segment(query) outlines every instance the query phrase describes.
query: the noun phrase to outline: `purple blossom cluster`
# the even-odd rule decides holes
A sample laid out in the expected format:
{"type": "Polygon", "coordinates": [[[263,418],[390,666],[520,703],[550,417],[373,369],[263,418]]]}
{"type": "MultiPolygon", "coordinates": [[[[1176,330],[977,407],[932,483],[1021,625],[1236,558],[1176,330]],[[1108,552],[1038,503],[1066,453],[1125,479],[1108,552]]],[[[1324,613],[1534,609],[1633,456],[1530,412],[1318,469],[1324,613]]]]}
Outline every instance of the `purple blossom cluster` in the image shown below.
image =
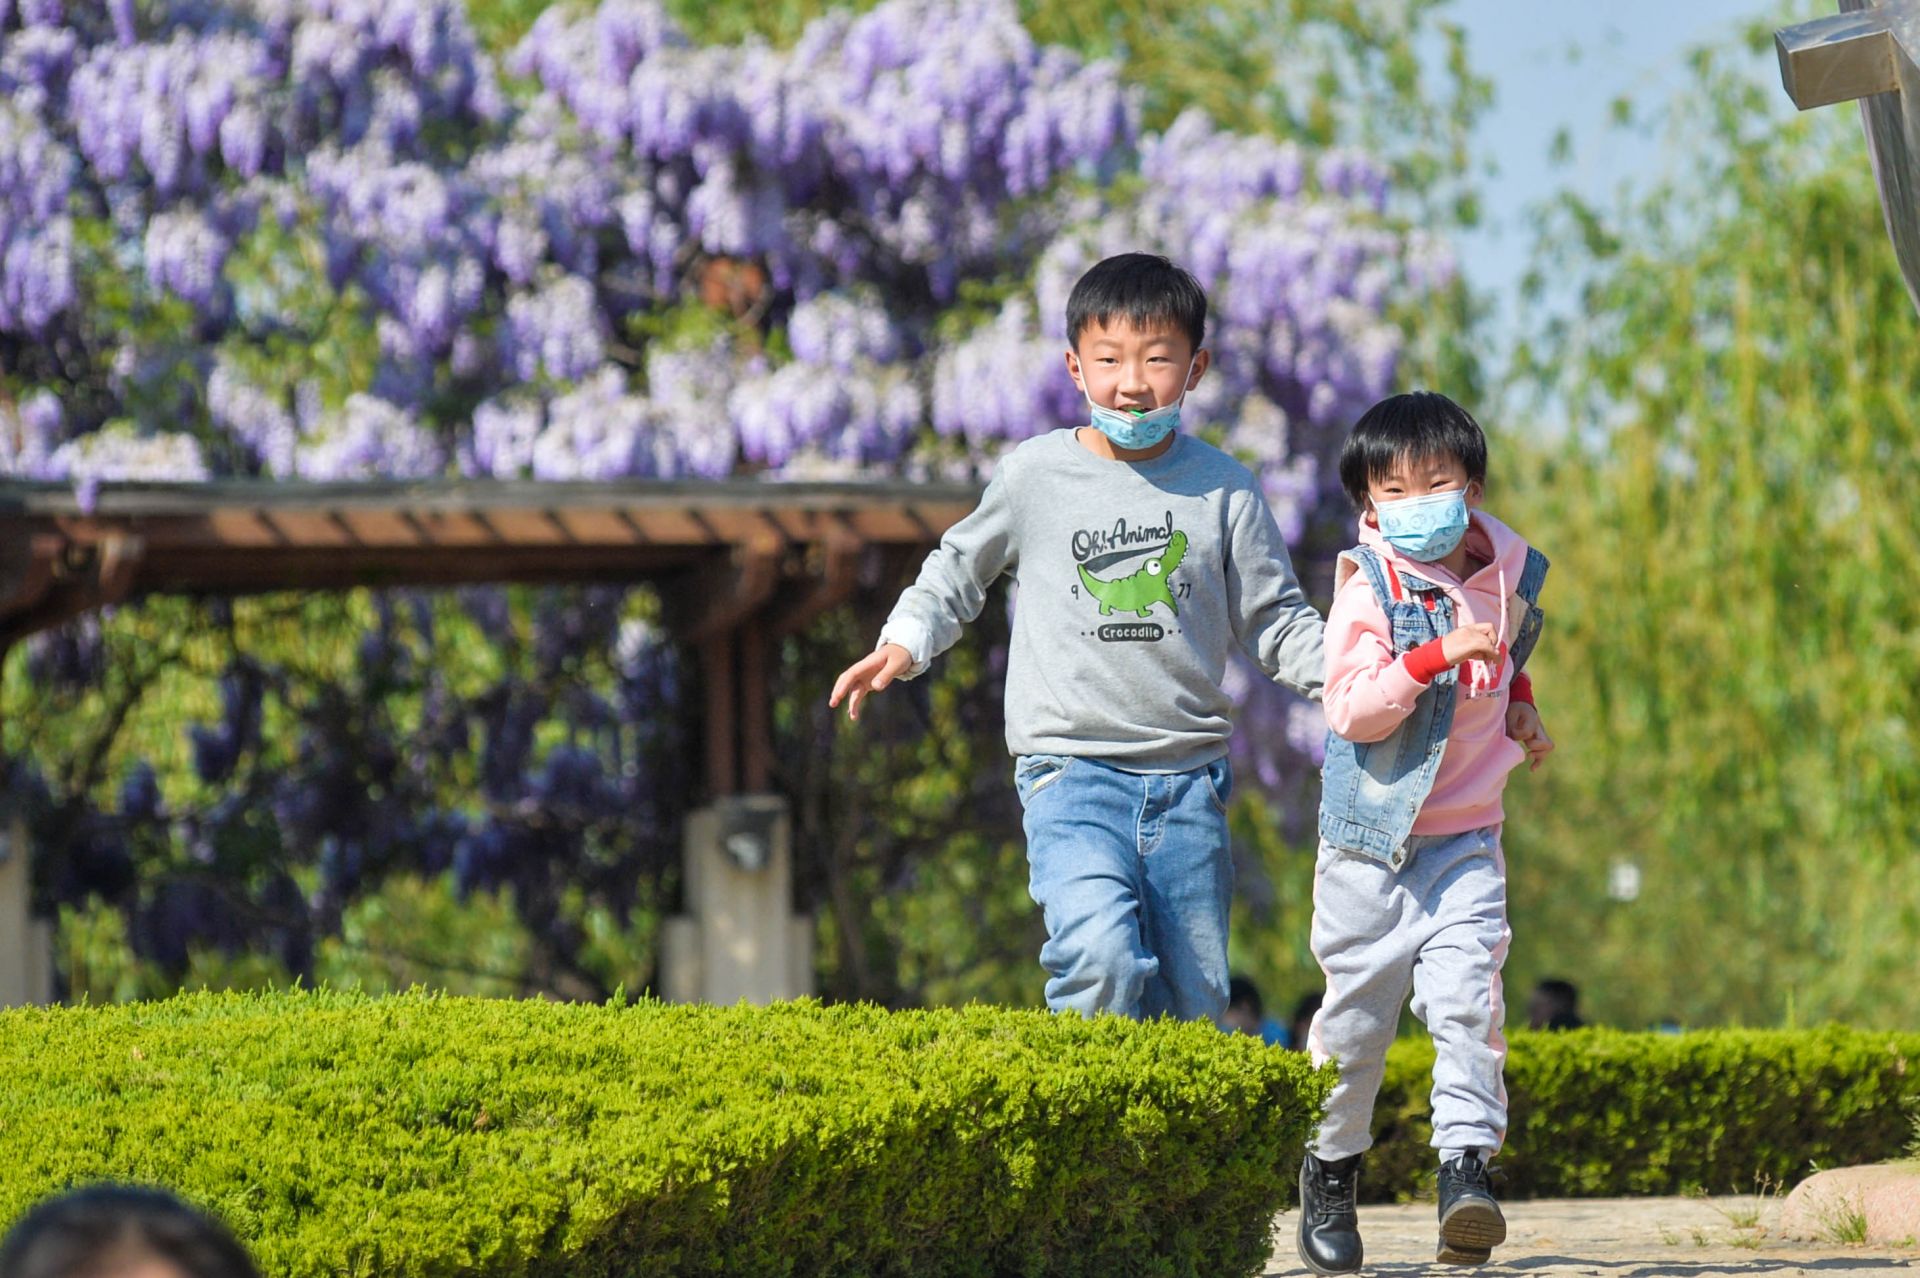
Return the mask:
{"type": "Polygon", "coordinates": [[[459,460],[464,473],[486,477],[595,480],[637,477],[668,479],[726,477],[738,463],[736,434],[727,416],[727,387],[759,362],[739,360],[724,339],[707,346],[678,349],[655,345],[647,352],[645,393],[620,366],[605,363],[546,401],[529,387],[506,392],[478,406],[459,460]]]}
{"type": "Polygon", "coordinates": [[[676,348],[656,343],[649,351],[646,364],[647,398],[655,413],[653,445],[654,473],[664,478],[722,478],[734,472],[739,463],[739,443],[742,433],[729,416],[729,387],[753,380],[765,367],[764,358],[739,356],[732,341],[722,338],[706,344],[676,348]]]}
{"type": "Polygon", "coordinates": [[[33,391],[17,404],[0,403],[0,475],[15,478],[34,478],[45,472],[55,451],[61,446],[64,421],[64,413],[59,400],[49,389],[33,391]]]}
{"type": "Polygon", "coordinates": [[[856,18],[838,12],[813,22],[794,49],[784,53],[758,45],[692,48],[655,0],[609,0],[584,18],[557,7],[544,14],[510,60],[514,71],[532,77],[601,152],[624,163],[618,218],[630,252],[649,261],[660,287],[681,252],[764,259],[774,284],[801,297],[858,280],[915,282],[938,299],[950,298],[963,275],[1013,266],[998,217],[1008,203],[1046,190],[1064,175],[1110,173],[1123,163],[1137,135],[1136,108],[1111,63],[1086,63],[1060,49],[1036,47],[1007,1],[894,0],[856,18]]]}
{"type": "Polygon", "coordinates": [[[74,301],[73,225],[65,210],[77,162],[20,96],[12,96],[34,82],[29,72],[15,73],[15,50],[9,45],[0,63],[0,95],[10,95],[12,100],[0,100],[0,328],[38,336],[74,301]]]}
{"type": "Polygon", "coordinates": [[[591,283],[577,276],[564,276],[540,290],[517,295],[508,303],[505,353],[517,378],[528,383],[544,378],[557,382],[574,382],[598,370],[605,358],[604,323],[591,283]]]}
{"type": "MultiPolygon", "coordinates": [[[[258,340],[257,317],[233,309],[228,264],[266,207],[285,225],[312,209],[321,222],[332,284],[358,283],[372,299],[387,361],[364,391],[395,400],[399,415],[357,414],[361,423],[402,422],[433,386],[420,367],[446,353],[460,324],[479,311],[488,280],[477,231],[458,220],[486,202],[432,134],[485,133],[508,111],[491,62],[470,35],[462,0],[183,0],[139,6],[120,0],[112,5],[8,4],[0,22],[0,338],[83,340],[92,330],[72,312],[81,297],[76,239],[81,222],[100,226],[111,240],[94,270],[134,273],[151,299],[178,298],[196,313],[192,339],[258,340]]],[[[63,454],[80,480],[98,460],[116,475],[147,460],[155,477],[184,473],[180,447],[77,446],[63,454]]],[[[433,452],[409,442],[390,447],[345,446],[351,474],[386,462],[416,468],[433,452]]],[[[199,402],[217,428],[231,416],[233,387],[210,384],[222,361],[201,360],[207,383],[183,402],[189,412],[199,402]]],[[[302,473],[283,431],[274,446],[232,449],[279,473],[302,473]]],[[[10,469],[52,479],[50,450],[10,469]]],[[[65,423],[76,437],[96,430],[105,417],[65,423]]],[[[331,467],[320,447],[302,454],[311,466],[331,467]]]]}
{"type": "Polygon", "coordinates": [[[67,127],[93,178],[107,187],[136,182],[157,209],[178,198],[204,196],[217,189],[220,170],[230,168],[246,178],[258,174],[268,161],[264,100],[281,77],[284,55],[258,35],[226,30],[199,33],[178,26],[163,39],[99,44],[83,50],[62,101],[50,94],[54,117],[67,127]]]}
{"type": "Polygon", "coordinates": [[[653,415],[648,401],[630,393],[626,375],[617,367],[607,366],[585,379],[574,389],[555,398],[549,405],[546,424],[531,447],[531,472],[534,478],[560,480],[595,480],[646,473],[647,454],[645,443],[652,432],[653,415]]]}
{"type": "Polygon", "coordinates": [[[412,412],[371,394],[350,394],[340,411],[318,415],[294,449],[292,472],[304,479],[319,481],[388,478],[424,478],[444,472],[447,456],[439,437],[420,422],[412,412]]]}
{"type": "Polygon", "coordinates": [[[926,417],[923,391],[908,357],[914,346],[871,289],[817,294],[795,307],[787,328],[795,360],[762,376],[741,379],[726,403],[746,459],[776,470],[815,475],[852,472],[891,465],[905,454],[926,417]]]}
{"type": "Polygon", "coordinates": [[[482,238],[470,227],[483,200],[471,184],[427,161],[396,152],[388,139],[373,139],[351,147],[323,146],[306,159],[304,191],[324,213],[329,270],[336,287],[352,281],[365,289],[387,324],[381,331],[384,354],[400,363],[425,364],[448,354],[461,325],[480,311],[487,283],[482,238]]]}
{"type": "Polygon", "coordinates": [[[1046,336],[1032,300],[1020,297],[1003,306],[995,317],[939,351],[932,376],[932,421],[939,434],[963,440],[975,454],[1087,419],[1090,414],[1085,398],[1072,381],[1064,363],[1065,339],[1046,336]]]}
{"type": "Polygon", "coordinates": [[[231,246],[199,211],[171,211],[154,216],[147,224],[144,247],[147,282],[156,291],[171,292],[202,311],[214,312],[224,308],[222,271],[231,246]]]}

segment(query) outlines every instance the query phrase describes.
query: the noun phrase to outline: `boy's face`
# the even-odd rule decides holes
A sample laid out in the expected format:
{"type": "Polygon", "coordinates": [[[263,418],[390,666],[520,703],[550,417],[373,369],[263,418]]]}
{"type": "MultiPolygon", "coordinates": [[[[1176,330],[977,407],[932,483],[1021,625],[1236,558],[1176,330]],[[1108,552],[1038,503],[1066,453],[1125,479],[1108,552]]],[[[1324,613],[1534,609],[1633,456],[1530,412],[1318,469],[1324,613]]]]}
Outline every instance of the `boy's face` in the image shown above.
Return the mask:
{"type": "Polygon", "coordinates": [[[1124,411],[1148,411],[1174,401],[1200,381],[1210,362],[1210,353],[1203,348],[1196,352],[1186,334],[1173,326],[1138,329],[1122,320],[1110,325],[1094,321],[1082,329],[1077,346],[1066,353],[1067,369],[1078,387],[1097,405],[1124,411]]]}
{"type": "Polygon", "coordinates": [[[1369,478],[1368,490],[1369,508],[1365,517],[1370,525],[1378,527],[1374,510],[1378,505],[1402,499],[1464,489],[1468,506],[1478,508],[1482,497],[1482,484],[1470,479],[1465,465],[1451,454],[1421,457],[1401,456],[1383,474],[1369,478]]]}

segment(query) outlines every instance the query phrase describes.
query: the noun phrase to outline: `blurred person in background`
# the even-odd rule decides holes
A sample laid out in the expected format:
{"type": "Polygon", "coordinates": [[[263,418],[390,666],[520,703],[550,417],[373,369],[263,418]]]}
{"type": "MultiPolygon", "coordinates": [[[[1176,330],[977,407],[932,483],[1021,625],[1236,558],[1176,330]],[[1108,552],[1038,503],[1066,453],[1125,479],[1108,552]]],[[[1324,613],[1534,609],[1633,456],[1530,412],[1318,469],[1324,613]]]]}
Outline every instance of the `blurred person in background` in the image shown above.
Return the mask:
{"type": "Polygon", "coordinates": [[[1247,976],[1235,975],[1229,979],[1228,1006],[1217,1022],[1221,1029],[1259,1037],[1267,1046],[1292,1047],[1287,1027],[1264,1014],[1264,1002],[1256,984],[1247,976]]]}
{"type": "Polygon", "coordinates": [[[1581,1028],[1585,1023],[1578,1011],[1578,989],[1574,984],[1564,979],[1549,978],[1538,981],[1528,999],[1528,1021],[1530,1029],[1565,1030],[1581,1028]]]}

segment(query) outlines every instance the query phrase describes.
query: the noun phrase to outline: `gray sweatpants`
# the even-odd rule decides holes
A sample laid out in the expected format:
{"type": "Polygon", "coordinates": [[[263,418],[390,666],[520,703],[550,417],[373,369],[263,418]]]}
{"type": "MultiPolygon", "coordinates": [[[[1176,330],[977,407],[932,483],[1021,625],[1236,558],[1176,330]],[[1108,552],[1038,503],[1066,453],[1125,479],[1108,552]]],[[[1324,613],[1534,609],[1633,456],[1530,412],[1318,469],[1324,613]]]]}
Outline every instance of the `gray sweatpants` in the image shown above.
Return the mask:
{"type": "Polygon", "coordinates": [[[1457,835],[1410,837],[1407,858],[1398,870],[1371,858],[1321,845],[1316,868],[1311,948],[1327,979],[1323,1005],[1312,1024],[1308,1042],[1315,1063],[1337,1060],[1341,1074],[1313,1146],[1319,1158],[1335,1161],[1369,1149],[1371,1115],[1402,1006],[1411,987],[1414,1012],[1427,1027],[1437,1048],[1432,1087],[1433,1143],[1445,1161],[1473,1149],[1489,1157],[1503,1145],[1507,1124],[1507,1096],[1502,1075],[1505,1054],[1502,970],[1509,946],[1504,858],[1497,826],[1457,835]]]}

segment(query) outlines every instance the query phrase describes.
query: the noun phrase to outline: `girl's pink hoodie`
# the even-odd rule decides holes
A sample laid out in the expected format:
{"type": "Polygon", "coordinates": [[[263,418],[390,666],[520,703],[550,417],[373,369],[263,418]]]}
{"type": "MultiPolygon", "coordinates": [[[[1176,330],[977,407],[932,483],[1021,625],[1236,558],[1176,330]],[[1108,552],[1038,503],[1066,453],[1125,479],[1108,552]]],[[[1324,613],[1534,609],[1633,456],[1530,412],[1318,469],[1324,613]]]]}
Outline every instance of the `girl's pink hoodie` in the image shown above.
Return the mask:
{"type": "MultiPolygon", "coordinates": [[[[1435,650],[1395,655],[1387,622],[1365,574],[1343,558],[1338,565],[1336,590],[1325,633],[1327,668],[1323,704],[1330,729],[1351,742],[1384,740],[1406,719],[1441,663],[1435,650]]],[[[1432,788],[1412,829],[1416,835],[1456,834],[1501,823],[1505,819],[1502,799],[1507,774],[1526,757],[1526,750],[1506,734],[1506,713],[1510,702],[1512,671],[1503,659],[1496,674],[1478,662],[1461,667],[1452,727],[1432,788]],[[1470,678],[1496,682],[1497,695],[1473,698],[1466,695],[1470,678]]],[[[1457,626],[1481,621],[1507,626],[1502,639],[1509,643],[1519,628],[1526,605],[1514,594],[1529,548],[1522,538],[1490,515],[1474,510],[1466,538],[1470,553],[1489,562],[1463,582],[1437,564],[1420,563],[1398,553],[1363,519],[1360,526],[1361,541],[1395,569],[1441,586],[1455,606],[1457,626]]]]}

